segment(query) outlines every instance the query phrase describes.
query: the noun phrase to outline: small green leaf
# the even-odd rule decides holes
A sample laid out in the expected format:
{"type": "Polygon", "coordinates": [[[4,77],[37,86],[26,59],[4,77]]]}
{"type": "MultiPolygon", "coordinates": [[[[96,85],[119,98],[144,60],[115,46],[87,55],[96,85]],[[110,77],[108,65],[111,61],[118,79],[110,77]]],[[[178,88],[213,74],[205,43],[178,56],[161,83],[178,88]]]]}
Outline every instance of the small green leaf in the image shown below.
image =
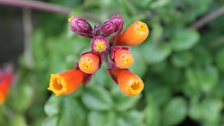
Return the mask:
{"type": "Polygon", "coordinates": [[[170,45],[157,43],[153,41],[148,42],[150,41],[146,41],[143,45],[142,43],[141,49],[142,47],[142,55],[145,60],[148,64],[155,64],[160,62],[164,60],[170,55],[171,51],[170,47],[168,46],[170,45]]]}
{"type": "Polygon", "coordinates": [[[160,108],[154,104],[152,103],[153,104],[148,104],[144,111],[145,117],[146,122],[148,126],[161,126],[161,121],[160,108]]]}
{"type": "Polygon", "coordinates": [[[57,126],[58,118],[58,116],[51,116],[49,117],[48,117],[43,121],[42,126],[57,126]]]}
{"type": "Polygon", "coordinates": [[[213,90],[212,89],[216,86],[214,85],[217,85],[219,78],[218,70],[213,66],[209,65],[207,65],[203,67],[196,66],[198,67],[192,67],[187,69],[186,72],[186,77],[189,83],[192,87],[196,88],[205,92],[209,92],[213,90]]]}
{"type": "Polygon", "coordinates": [[[32,88],[31,85],[30,85],[26,83],[22,83],[24,84],[16,85],[13,89],[14,94],[10,95],[13,97],[10,97],[14,100],[10,101],[9,100],[10,106],[12,106],[13,109],[15,109],[15,111],[19,112],[23,112],[31,105],[33,98],[33,93],[34,93],[32,88]]]}
{"type": "Polygon", "coordinates": [[[120,90],[118,86],[115,87],[114,85],[113,92],[113,96],[115,104],[114,106],[117,111],[127,111],[129,109],[133,108],[140,99],[141,97],[140,95],[136,96],[132,96],[132,97],[124,95],[120,90]]]}
{"type": "Polygon", "coordinates": [[[202,102],[199,101],[199,99],[195,99],[191,100],[190,112],[190,116],[194,119],[203,121],[206,120],[206,122],[210,123],[214,123],[213,124],[217,122],[220,117],[221,111],[223,107],[223,103],[221,98],[213,97],[211,98],[206,98],[202,100],[202,102]]]}
{"type": "Polygon", "coordinates": [[[88,120],[89,126],[115,126],[116,116],[116,114],[112,111],[103,112],[95,111],[91,111],[88,116],[88,120]]]}
{"type": "Polygon", "coordinates": [[[11,120],[8,122],[10,122],[10,126],[28,126],[26,122],[25,117],[22,115],[13,115],[13,117],[9,119],[11,120]]]}
{"type": "Polygon", "coordinates": [[[131,48],[131,53],[132,53],[134,57],[134,62],[135,60],[134,64],[130,67],[130,70],[137,74],[139,76],[145,75],[143,74],[146,72],[147,68],[145,61],[144,61],[140,51],[140,48],[136,47],[132,49],[131,48]]]}
{"type": "Polygon", "coordinates": [[[197,42],[199,42],[199,37],[200,37],[197,31],[196,31],[192,29],[183,29],[178,31],[177,31],[175,35],[174,36],[171,41],[172,47],[175,51],[178,51],[187,50],[191,48],[195,45],[196,45],[197,42]]]}
{"type": "Polygon", "coordinates": [[[216,53],[216,57],[214,58],[216,58],[216,62],[217,66],[219,69],[220,70],[223,72],[224,72],[224,48],[222,48],[222,49],[217,51],[216,53]]]}
{"type": "Polygon", "coordinates": [[[179,67],[185,67],[189,65],[193,60],[193,56],[190,52],[186,51],[182,51],[184,52],[175,53],[172,57],[172,62],[174,66],[179,67]]]}
{"type": "Polygon", "coordinates": [[[130,110],[132,111],[128,111],[123,114],[121,114],[117,121],[118,125],[119,126],[145,126],[144,121],[143,123],[144,116],[145,115],[140,112],[136,110],[130,110]]]}
{"type": "Polygon", "coordinates": [[[112,107],[113,103],[112,99],[108,92],[103,88],[100,86],[95,85],[91,87],[86,87],[86,91],[82,97],[82,100],[87,108],[93,110],[108,110],[112,107]]]}
{"type": "Polygon", "coordinates": [[[85,118],[86,113],[82,107],[76,100],[71,97],[68,96],[64,98],[63,97],[60,109],[58,124],[57,126],[74,126],[75,123],[75,126],[83,126],[85,118]]]}
{"type": "Polygon", "coordinates": [[[164,109],[163,114],[163,119],[164,125],[169,126],[177,125],[178,124],[186,117],[187,113],[187,107],[186,102],[183,98],[179,97],[173,99],[169,102],[168,102],[164,109]]]}
{"type": "Polygon", "coordinates": [[[44,108],[45,112],[48,116],[52,116],[58,114],[59,112],[60,103],[61,99],[60,98],[53,95],[52,95],[47,102],[44,108]]]}

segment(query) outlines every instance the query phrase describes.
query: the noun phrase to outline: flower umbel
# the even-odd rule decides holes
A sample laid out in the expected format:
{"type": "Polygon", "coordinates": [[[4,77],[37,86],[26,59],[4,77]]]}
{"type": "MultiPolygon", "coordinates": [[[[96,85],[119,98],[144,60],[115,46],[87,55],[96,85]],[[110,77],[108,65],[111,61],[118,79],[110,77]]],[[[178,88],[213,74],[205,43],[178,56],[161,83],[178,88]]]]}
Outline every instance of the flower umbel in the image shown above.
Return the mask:
{"type": "Polygon", "coordinates": [[[108,67],[108,71],[112,78],[118,85],[123,93],[128,96],[134,96],[140,94],[144,88],[144,84],[141,78],[127,69],[132,66],[134,62],[134,57],[131,53],[129,49],[133,46],[140,44],[146,39],[149,33],[148,26],[144,23],[140,21],[136,21],[131,25],[123,32],[122,32],[124,20],[120,15],[113,15],[110,19],[106,21],[101,24],[97,23],[95,24],[94,29],[87,20],[81,17],[77,16],[73,16],[68,19],[69,23],[70,29],[78,35],[86,37],[91,39],[91,50],[82,54],[80,59],[75,68],[66,71],[61,73],[55,74],[51,74],[51,78],[50,83],[48,89],[55,93],[56,96],[69,94],[77,90],[81,83],[85,86],[85,85],[97,71],[101,66],[104,61],[108,67]]]}

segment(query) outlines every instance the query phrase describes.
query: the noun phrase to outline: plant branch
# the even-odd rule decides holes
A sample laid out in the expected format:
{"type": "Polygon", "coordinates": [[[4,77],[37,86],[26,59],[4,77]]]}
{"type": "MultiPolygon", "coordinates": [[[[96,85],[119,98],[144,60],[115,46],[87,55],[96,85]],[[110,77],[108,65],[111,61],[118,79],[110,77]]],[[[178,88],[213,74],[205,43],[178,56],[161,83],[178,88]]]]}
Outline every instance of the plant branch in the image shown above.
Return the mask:
{"type": "Polygon", "coordinates": [[[190,25],[190,28],[194,28],[199,29],[209,22],[220,16],[224,14],[224,7],[222,7],[218,9],[213,12],[212,12],[207,15],[206,15],[197,21],[190,25]]]}
{"type": "Polygon", "coordinates": [[[71,9],[64,7],[60,6],[47,3],[39,1],[33,1],[17,0],[0,0],[0,5],[4,5],[17,7],[24,8],[29,8],[31,9],[44,11],[54,13],[65,15],[69,15],[71,11],[71,9]]]}

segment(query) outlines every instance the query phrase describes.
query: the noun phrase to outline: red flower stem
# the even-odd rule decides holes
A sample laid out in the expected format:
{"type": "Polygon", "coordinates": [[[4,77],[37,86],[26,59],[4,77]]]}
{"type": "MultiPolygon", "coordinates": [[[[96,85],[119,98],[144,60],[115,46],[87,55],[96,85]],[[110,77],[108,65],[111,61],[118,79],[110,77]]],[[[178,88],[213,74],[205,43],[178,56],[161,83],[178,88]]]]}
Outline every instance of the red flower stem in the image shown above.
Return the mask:
{"type": "Polygon", "coordinates": [[[39,1],[34,1],[18,0],[0,0],[0,5],[14,6],[15,7],[28,8],[36,10],[39,10],[48,12],[57,13],[55,14],[69,15],[71,11],[71,9],[69,8],[64,7],[56,5],[43,2],[39,1]]]}

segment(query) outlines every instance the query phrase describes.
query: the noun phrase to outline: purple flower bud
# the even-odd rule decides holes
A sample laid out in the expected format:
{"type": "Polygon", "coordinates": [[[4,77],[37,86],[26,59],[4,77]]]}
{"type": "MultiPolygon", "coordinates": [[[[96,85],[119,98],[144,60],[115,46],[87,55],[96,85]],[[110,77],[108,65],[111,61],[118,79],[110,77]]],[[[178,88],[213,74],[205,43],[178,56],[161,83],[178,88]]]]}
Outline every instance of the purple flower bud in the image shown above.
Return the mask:
{"type": "Polygon", "coordinates": [[[93,30],[91,26],[88,22],[88,20],[87,22],[84,18],[77,16],[71,16],[73,17],[69,18],[69,25],[71,30],[81,36],[92,38],[92,30],[93,30]]]}
{"type": "Polygon", "coordinates": [[[101,31],[103,35],[108,36],[113,33],[115,32],[116,27],[113,22],[109,21],[107,21],[103,23],[101,27],[101,31]]]}
{"type": "Polygon", "coordinates": [[[92,52],[98,54],[102,54],[106,52],[107,52],[107,51],[109,47],[109,43],[107,39],[105,37],[101,36],[97,36],[93,38],[91,44],[92,52]]]}
{"type": "Polygon", "coordinates": [[[123,18],[122,17],[118,15],[114,15],[114,16],[110,18],[110,21],[114,24],[116,28],[115,27],[115,32],[121,32],[123,28],[123,18]]]}

